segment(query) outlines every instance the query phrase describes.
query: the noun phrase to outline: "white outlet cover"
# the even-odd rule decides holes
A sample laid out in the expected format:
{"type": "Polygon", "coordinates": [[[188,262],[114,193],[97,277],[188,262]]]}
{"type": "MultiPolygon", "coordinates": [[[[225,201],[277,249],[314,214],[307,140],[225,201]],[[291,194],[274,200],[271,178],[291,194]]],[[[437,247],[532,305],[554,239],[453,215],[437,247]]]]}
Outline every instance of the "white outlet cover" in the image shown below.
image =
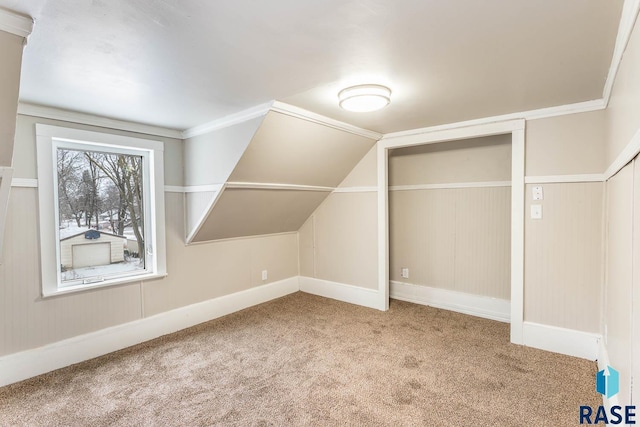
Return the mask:
{"type": "Polygon", "coordinates": [[[531,207],[531,219],[542,219],[542,205],[538,204],[532,204],[531,207]]]}
{"type": "Polygon", "coordinates": [[[541,186],[536,186],[532,188],[532,198],[534,201],[543,200],[543,187],[541,186]]]}
{"type": "Polygon", "coordinates": [[[262,273],[262,280],[267,280],[268,276],[268,272],[267,270],[263,270],[262,273]]]}

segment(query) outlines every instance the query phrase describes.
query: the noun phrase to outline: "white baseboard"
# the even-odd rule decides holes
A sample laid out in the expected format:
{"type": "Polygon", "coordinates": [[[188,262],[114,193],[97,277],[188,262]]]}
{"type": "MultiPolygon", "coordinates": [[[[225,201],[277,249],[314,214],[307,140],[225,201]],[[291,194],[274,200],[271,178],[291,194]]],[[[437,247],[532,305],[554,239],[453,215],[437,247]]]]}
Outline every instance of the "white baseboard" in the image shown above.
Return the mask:
{"type": "Polygon", "coordinates": [[[523,344],[527,346],[594,361],[598,358],[598,349],[601,336],[597,334],[535,323],[525,321],[523,324],[523,344]]]}
{"type": "Polygon", "coordinates": [[[124,324],[115,326],[32,349],[0,357],[0,387],[106,354],[168,334],[262,303],[299,291],[298,276],[176,309],[124,324]]]}
{"type": "Polygon", "coordinates": [[[310,277],[299,276],[300,291],[341,301],[371,308],[379,309],[379,298],[377,290],[359,287],[310,277]]]}
{"type": "MultiPolygon", "coordinates": [[[[0,387],[106,354],[199,324],[265,302],[299,291],[305,292],[379,310],[378,290],[368,289],[320,279],[298,276],[169,311],[145,318],[60,341],[37,348],[0,357],[0,387]]],[[[447,309],[490,319],[508,322],[510,310],[508,301],[453,292],[396,282],[391,282],[391,298],[447,309]]],[[[604,346],[599,347],[600,335],[527,322],[523,324],[524,345],[592,360],[598,359],[599,367],[609,363],[604,346]]],[[[616,404],[609,400],[608,405],[616,404]]]]}
{"type": "Polygon", "coordinates": [[[394,281],[390,281],[390,297],[401,300],[418,304],[430,306],[475,316],[508,323],[510,320],[510,301],[501,299],[482,296],[412,284],[394,281]]]}

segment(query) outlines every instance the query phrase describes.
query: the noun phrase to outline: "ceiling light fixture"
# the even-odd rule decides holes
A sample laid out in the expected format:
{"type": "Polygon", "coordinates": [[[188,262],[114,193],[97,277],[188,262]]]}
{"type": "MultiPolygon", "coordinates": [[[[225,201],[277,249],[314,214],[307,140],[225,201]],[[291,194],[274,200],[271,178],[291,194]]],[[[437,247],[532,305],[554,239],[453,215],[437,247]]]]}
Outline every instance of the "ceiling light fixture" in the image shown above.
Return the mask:
{"type": "Polygon", "coordinates": [[[340,107],[346,110],[354,112],[367,112],[379,110],[387,106],[390,102],[391,90],[385,86],[373,84],[365,84],[346,88],[340,91],[338,95],[340,107]]]}

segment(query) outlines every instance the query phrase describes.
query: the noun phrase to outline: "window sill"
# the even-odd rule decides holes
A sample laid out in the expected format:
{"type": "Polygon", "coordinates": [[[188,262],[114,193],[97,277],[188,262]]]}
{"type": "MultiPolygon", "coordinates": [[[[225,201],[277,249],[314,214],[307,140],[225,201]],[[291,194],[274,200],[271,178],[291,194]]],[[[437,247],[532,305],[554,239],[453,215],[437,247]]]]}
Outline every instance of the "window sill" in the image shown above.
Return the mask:
{"type": "Polygon", "coordinates": [[[167,273],[150,273],[109,280],[105,280],[104,282],[88,284],[83,284],[59,288],[52,290],[43,290],[41,299],[46,299],[55,297],[100,289],[104,288],[117,286],[163,278],[167,276],[167,273]]]}

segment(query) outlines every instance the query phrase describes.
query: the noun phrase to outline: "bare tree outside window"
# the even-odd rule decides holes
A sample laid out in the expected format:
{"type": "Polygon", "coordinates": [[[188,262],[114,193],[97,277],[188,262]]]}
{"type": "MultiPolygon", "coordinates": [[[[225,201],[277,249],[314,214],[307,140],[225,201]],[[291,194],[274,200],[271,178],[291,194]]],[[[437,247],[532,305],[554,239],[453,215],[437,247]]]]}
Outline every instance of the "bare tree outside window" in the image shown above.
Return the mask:
{"type": "Polygon", "coordinates": [[[127,154],[118,154],[57,148],[57,168],[60,258],[62,282],[81,279],[88,281],[101,281],[103,277],[129,273],[145,269],[145,255],[143,189],[143,157],[127,154]]]}

